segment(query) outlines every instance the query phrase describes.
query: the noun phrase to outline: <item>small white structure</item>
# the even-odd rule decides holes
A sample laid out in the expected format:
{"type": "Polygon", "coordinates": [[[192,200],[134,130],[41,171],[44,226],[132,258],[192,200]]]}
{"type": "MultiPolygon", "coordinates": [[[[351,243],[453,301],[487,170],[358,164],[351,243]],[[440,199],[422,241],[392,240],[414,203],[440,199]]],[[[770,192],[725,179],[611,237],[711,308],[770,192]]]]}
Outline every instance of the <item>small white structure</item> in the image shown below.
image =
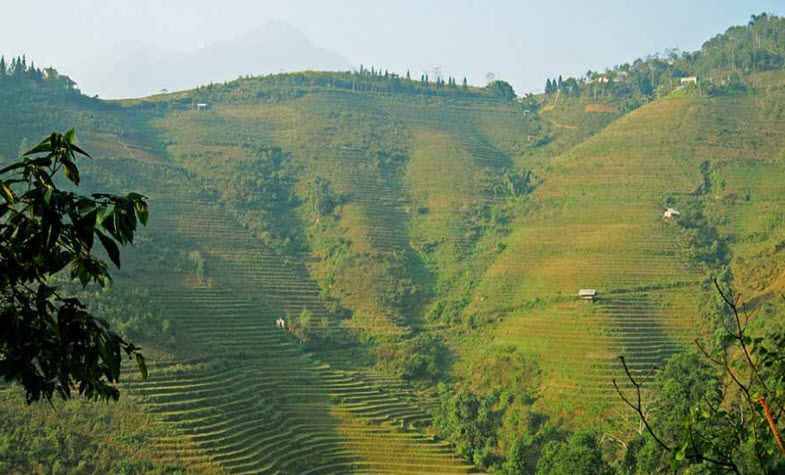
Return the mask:
{"type": "Polygon", "coordinates": [[[595,289],[580,289],[578,292],[578,297],[583,300],[594,301],[597,297],[597,290],[595,289]]]}
{"type": "Polygon", "coordinates": [[[196,103],[197,111],[204,111],[208,109],[208,104],[206,103],[196,103]]]}
{"type": "Polygon", "coordinates": [[[680,216],[681,214],[679,211],[673,208],[667,208],[664,213],[663,215],[663,219],[670,220],[671,220],[680,216]]]}
{"type": "Polygon", "coordinates": [[[277,319],[275,323],[277,328],[286,329],[286,323],[284,319],[280,318],[278,319],[277,319]]]}
{"type": "Polygon", "coordinates": [[[680,80],[680,84],[683,85],[693,84],[697,84],[698,80],[699,79],[695,76],[691,76],[687,77],[682,77],[680,80]]]}

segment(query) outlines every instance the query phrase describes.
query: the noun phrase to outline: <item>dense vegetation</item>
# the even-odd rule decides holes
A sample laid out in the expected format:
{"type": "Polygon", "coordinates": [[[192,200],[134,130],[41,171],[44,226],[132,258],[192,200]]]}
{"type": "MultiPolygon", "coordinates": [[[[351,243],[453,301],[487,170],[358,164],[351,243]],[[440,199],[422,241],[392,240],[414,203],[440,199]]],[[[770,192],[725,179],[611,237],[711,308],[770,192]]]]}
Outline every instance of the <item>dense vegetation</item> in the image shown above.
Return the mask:
{"type": "Polygon", "coordinates": [[[162,474],[185,474],[185,467],[178,465],[164,465],[157,463],[145,448],[150,439],[160,434],[163,428],[149,415],[144,413],[138,405],[124,400],[116,403],[120,408],[91,402],[75,400],[52,407],[44,404],[29,406],[18,396],[6,390],[0,392],[0,415],[4,422],[0,437],[0,472],[11,474],[67,474],[71,473],[162,474]]]}
{"type": "Polygon", "coordinates": [[[731,27],[724,33],[716,36],[705,43],[700,50],[693,52],[683,52],[671,50],[629,63],[621,64],[605,71],[588,71],[584,77],[546,79],[545,95],[563,94],[569,96],[582,96],[594,98],[613,98],[620,101],[626,111],[658,97],[662,97],[685,85],[693,87],[701,93],[714,96],[745,93],[749,88],[745,76],[761,72],[780,70],[785,66],[784,27],[785,18],[764,14],[753,15],[748,25],[731,27]],[[696,82],[692,82],[682,79],[696,77],[696,82]]]}
{"type": "Polygon", "coordinates": [[[24,154],[24,158],[0,169],[0,193],[4,201],[0,208],[0,316],[4,322],[0,342],[0,374],[7,381],[19,383],[24,387],[27,401],[50,400],[55,393],[68,400],[73,390],[89,399],[119,399],[118,383],[123,355],[136,360],[142,373],[146,378],[146,365],[138,347],[126,341],[108,327],[105,321],[94,317],[83,302],[52,285],[51,278],[68,273],[72,281],[79,281],[84,288],[93,283],[105,287],[111,279],[107,262],[95,255],[94,244],[97,240],[112,263],[120,268],[120,246],[132,244],[138,223],[147,224],[148,214],[147,200],[141,195],[132,192],[124,196],[101,193],[86,196],[62,189],[57,184],[60,171],[72,186],[81,184],[77,160],[90,156],[75,144],[75,135],[72,129],[64,134],[55,133],[24,154]]]}

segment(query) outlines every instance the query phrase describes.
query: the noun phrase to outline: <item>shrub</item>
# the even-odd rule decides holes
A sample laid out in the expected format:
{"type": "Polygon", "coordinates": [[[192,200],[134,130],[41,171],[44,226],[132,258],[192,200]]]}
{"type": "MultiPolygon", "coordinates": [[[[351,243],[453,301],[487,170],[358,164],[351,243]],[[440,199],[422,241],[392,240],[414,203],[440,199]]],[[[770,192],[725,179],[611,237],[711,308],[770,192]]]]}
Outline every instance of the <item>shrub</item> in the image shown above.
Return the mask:
{"type": "Polygon", "coordinates": [[[601,448],[597,436],[588,430],[574,433],[566,442],[557,442],[553,441],[546,444],[542,451],[542,455],[537,465],[537,475],[609,475],[614,473],[611,467],[603,460],[601,448]]]}
{"type": "Polygon", "coordinates": [[[388,342],[380,345],[376,350],[377,366],[386,372],[412,382],[433,382],[445,376],[448,359],[448,351],[441,339],[432,335],[422,334],[409,340],[388,342]]]}

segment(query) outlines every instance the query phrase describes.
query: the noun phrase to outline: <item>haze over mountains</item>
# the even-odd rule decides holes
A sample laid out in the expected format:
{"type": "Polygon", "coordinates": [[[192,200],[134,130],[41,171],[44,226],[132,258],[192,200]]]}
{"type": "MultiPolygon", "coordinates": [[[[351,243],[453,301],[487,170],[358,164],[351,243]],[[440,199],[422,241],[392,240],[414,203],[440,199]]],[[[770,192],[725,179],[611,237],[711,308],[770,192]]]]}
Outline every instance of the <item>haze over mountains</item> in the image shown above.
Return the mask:
{"type": "Polygon", "coordinates": [[[236,79],[240,75],[256,75],[304,70],[338,71],[351,69],[350,61],[337,53],[318,47],[298,29],[283,21],[270,21],[257,28],[231,39],[206,45],[191,52],[179,52],[166,50],[140,43],[130,48],[123,48],[126,53],[116,57],[102,58],[94,62],[89,74],[79,80],[81,88],[91,94],[95,91],[102,91],[101,96],[107,98],[136,97],[157,93],[164,89],[171,90],[188,89],[199,85],[236,79]]]}

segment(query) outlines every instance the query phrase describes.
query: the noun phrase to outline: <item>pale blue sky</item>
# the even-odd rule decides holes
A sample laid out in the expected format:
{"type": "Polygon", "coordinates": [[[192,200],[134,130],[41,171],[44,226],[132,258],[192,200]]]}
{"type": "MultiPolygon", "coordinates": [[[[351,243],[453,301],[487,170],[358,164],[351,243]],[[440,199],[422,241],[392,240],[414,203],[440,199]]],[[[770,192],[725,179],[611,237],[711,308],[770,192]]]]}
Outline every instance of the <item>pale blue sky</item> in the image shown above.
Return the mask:
{"type": "Polygon", "coordinates": [[[566,0],[450,0],[404,0],[392,1],[370,0],[73,0],[67,3],[60,0],[7,1],[0,31],[0,53],[13,54],[25,52],[37,62],[54,65],[86,85],[97,60],[143,45],[153,49],[191,51],[214,42],[238,36],[271,20],[283,20],[305,33],[314,44],[345,56],[353,64],[377,65],[402,72],[410,68],[415,74],[438,65],[447,73],[481,84],[488,71],[511,82],[518,92],[541,89],[548,75],[585,73],[586,69],[599,69],[669,48],[696,50],[705,40],[735,24],[746,24],[751,14],[765,12],[785,15],[785,0],[566,0]]]}

